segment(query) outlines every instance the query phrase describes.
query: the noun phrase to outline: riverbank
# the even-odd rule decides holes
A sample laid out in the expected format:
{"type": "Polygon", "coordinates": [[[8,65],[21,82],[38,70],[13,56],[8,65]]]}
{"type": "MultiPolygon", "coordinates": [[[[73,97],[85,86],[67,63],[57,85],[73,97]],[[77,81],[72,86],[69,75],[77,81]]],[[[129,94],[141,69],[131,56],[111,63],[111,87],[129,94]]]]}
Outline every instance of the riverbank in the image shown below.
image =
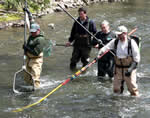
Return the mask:
{"type": "MultiPolygon", "coordinates": [[[[38,18],[42,17],[42,16],[56,12],[62,12],[62,9],[57,6],[57,4],[60,4],[63,8],[67,9],[72,8],[76,8],[78,7],[90,5],[95,3],[112,2],[128,2],[128,0],[51,0],[51,3],[49,3],[49,8],[44,9],[43,11],[39,11],[35,13],[33,13],[33,15],[35,19],[38,18]]],[[[22,12],[7,11],[5,10],[0,7],[0,29],[3,29],[9,27],[19,27],[24,26],[24,13],[22,12]]]]}

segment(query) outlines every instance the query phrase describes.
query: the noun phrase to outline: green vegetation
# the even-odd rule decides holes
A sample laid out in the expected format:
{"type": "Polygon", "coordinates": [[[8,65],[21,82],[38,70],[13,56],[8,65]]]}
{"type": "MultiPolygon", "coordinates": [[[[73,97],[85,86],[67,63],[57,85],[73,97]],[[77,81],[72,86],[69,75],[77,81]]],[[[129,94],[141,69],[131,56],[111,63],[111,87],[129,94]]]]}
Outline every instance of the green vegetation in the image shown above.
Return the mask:
{"type": "Polygon", "coordinates": [[[10,21],[17,20],[21,19],[21,16],[17,14],[5,14],[5,16],[1,16],[0,18],[0,22],[6,21],[4,22],[10,21]]]}
{"type": "MultiPolygon", "coordinates": [[[[42,10],[48,7],[51,7],[49,6],[50,0],[27,0],[28,6],[30,8],[36,11],[39,10],[41,11],[42,10]]],[[[24,7],[25,1],[26,0],[5,0],[4,7],[5,9],[10,10],[17,11],[24,7]]]]}
{"type": "MultiPolygon", "coordinates": [[[[0,4],[0,9],[8,11],[10,11],[23,12],[23,9],[25,5],[25,0],[3,0],[4,2],[4,4],[0,4]]],[[[27,0],[28,7],[31,12],[34,13],[39,12],[37,11],[42,11],[47,8],[51,6],[49,6],[50,4],[50,0],[27,0]]],[[[3,12],[1,13],[0,11],[0,22],[6,21],[6,22],[8,21],[17,20],[21,19],[21,15],[13,14],[14,13],[8,14],[4,13],[4,16],[3,14],[2,16],[3,12]]]]}
{"type": "Polygon", "coordinates": [[[4,5],[1,5],[0,3],[0,9],[5,9],[4,5]]]}

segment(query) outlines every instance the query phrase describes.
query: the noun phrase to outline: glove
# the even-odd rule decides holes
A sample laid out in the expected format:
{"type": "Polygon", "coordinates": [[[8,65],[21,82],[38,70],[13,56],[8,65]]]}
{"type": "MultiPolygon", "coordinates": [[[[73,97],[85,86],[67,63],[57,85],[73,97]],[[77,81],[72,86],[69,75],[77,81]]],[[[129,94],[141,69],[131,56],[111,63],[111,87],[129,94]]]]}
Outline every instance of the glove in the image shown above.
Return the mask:
{"type": "Polygon", "coordinates": [[[32,19],[32,15],[28,8],[23,8],[23,11],[26,11],[28,14],[30,21],[32,19]]]}
{"type": "Polygon", "coordinates": [[[25,12],[29,13],[29,9],[27,8],[23,8],[23,11],[27,11],[25,12]]]}
{"type": "Polygon", "coordinates": [[[25,51],[27,51],[27,46],[24,44],[22,47],[24,50],[25,51]]]}
{"type": "Polygon", "coordinates": [[[25,45],[23,45],[23,48],[26,54],[27,51],[35,56],[38,56],[38,54],[34,51],[25,45]]]}
{"type": "Polygon", "coordinates": [[[135,61],[131,63],[131,65],[125,73],[125,76],[129,77],[129,75],[130,77],[132,72],[135,68],[136,70],[137,65],[137,61],[136,63],[135,61]]]}

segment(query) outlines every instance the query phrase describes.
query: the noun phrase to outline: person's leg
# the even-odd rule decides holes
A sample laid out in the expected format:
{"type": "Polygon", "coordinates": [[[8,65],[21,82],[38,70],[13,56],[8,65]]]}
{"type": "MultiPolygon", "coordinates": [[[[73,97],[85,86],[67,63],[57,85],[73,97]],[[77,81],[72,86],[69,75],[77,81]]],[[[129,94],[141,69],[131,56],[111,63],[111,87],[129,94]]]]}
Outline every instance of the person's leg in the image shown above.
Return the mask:
{"type": "Polygon", "coordinates": [[[114,93],[123,93],[123,87],[124,81],[122,77],[122,68],[115,68],[114,78],[113,85],[113,89],[114,93]]]}
{"type": "Polygon", "coordinates": [[[26,71],[24,71],[24,80],[27,84],[32,85],[33,85],[33,80],[30,79],[32,79],[30,75],[29,76],[29,72],[31,75],[31,69],[30,64],[29,66],[30,61],[29,57],[26,57],[26,71]]]}
{"type": "Polygon", "coordinates": [[[98,72],[97,77],[98,75],[98,80],[103,80],[105,76],[106,73],[105,68],[105,63],[100,60],[102,59],[99,59],[98,62],[97,66],[98,68],[98,72]]]}
{"type": "Polygon", "coordinates": [[[87,47],[83,48],[81,48],[81,61],[83,65],[82,66],[82,67],[86,66],[89,62],[90,60],[90,56],[91,48],[87,47]]]}
{"type": "Polygon", "coordinates": [[[31,69],[31,73],[33,77],[34,81],[34,84],[35,88],[39,88],[40,86],[40,75],[42,70],[43,58],[42,56],[41,58],[31,59],[30,64],[31,69]]]}
{"type": "Polygon", "coordinates": [[[70,64],[70,69],[72,70],[76,69],[76,64],[80,59],[81,55],[80,57],[81,53],[80,55],[80,49],[76,47],[74,47],[72,54],[72,56],[70,64]]]}
{"type": "Polygon", "coordinates": [[[110,59],[108,63],[107,71],[108,75],[111,79],[114,77],[114,60],[112,59],[110,59]]]}
{"type": "Polygon", "coordinates": [[[126,77],[125,75],[125,79],[129,92],[132,94],[130,95],[137,96],[139,95],[138,86],[136,80],[136,70],[137,69],[133,70],[130,77],[126,77]]]}

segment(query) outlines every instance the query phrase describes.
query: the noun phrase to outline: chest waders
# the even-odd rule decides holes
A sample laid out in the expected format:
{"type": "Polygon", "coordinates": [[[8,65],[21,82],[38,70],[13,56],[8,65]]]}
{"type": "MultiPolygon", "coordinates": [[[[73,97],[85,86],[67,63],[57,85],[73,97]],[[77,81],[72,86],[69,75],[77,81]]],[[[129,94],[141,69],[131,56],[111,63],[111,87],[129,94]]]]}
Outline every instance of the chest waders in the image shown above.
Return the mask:
{"type": "MultiPolygon", "coordinates": [[[[130,36],[130,38],[131,38],[133,39],[130,39],[128,39],[128,55],[130,55],[132,56],[130,56],[132,59],[133,61],[132,54],[131,40],[134,39],[132,40],[136,40],[135,41],[137,44],[139,48],[139,52],[140,51],[141,43],[141,38],[134,36],[130,36]]],[[[121,88],[119,89],[121,89],[120,93],[122,94],[124,89],[124,80],[125,82],[124,77],[124,72],[125,74],[124,69],[125,68],[129,68],[130,65],[124,65],[122,59],[117,60],[121,62],[120,63],[118,66],[116,63],[116,67],[121,68],[122,76],[121,88]]],[[[114,47],[116,53],[117,47],[117,46],[119,39],[116,39],[115,42],[115,46],[114,47]]],[[[129,56],[126,58],[128,59],[129,57],[129,56]]]]}

